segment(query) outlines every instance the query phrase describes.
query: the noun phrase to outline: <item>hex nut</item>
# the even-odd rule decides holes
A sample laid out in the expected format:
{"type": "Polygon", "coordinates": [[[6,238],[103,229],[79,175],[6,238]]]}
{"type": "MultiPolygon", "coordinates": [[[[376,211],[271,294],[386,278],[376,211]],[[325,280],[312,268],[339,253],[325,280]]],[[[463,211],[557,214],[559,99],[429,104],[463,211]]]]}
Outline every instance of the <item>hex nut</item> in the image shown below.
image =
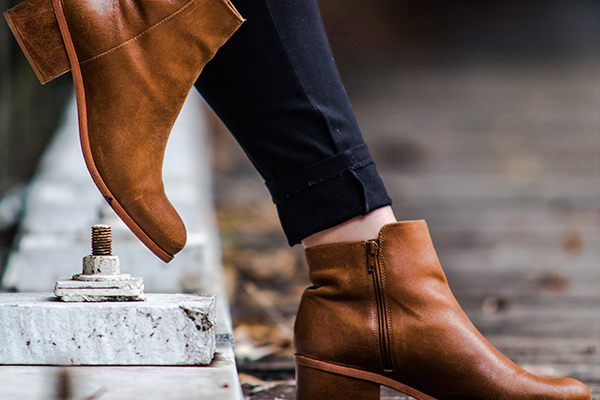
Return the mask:
{"type": "Polygon", "coordinates": [[[120,262],[118,256],[100,256],[88,255],[83,258],[83,274],[88,275],[102,274],[103,275],[120,275],[120,262]]]}

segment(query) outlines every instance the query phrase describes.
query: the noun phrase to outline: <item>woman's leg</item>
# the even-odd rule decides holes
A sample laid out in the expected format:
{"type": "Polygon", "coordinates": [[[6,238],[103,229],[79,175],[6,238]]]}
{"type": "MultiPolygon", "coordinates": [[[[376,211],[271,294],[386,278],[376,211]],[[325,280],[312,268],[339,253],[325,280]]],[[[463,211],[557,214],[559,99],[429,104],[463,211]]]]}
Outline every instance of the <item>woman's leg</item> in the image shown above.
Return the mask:
{"type": "Polygon", "coordinates": [[[591,396],[586,386],[572,379],[545,379],[528,374],[497,351],[474,328],[452,295],[438,261],[424,221],[394,223],[390,202],[361,136],[332,58],[315,0],[232,0],[247,21],[206,67],[196,86],[201,93],[233,133],[265,180],[275,202],[290,245],[304,241],[312,285],[304,292],[295,324],[295,345],[297,373],[297,400],[360,398],[364,400],[378,400],[380,383],[399,390],[420,400],[493,399],[520,400],[589,400],[591,396]]]}
{"type": "Polygon", "coordinates": [[[360,132],[334,62],[315,1],[285,0],[233,0],[234,5],[246,20],[242,26],[207,65],[195,86],[236,138],[264,179],[277,207],[281,222],[290,244],[296,244],[306,237],[341,224],[358,216],[369,214],[366,220],[371,221],[371,212],[391,204],[360,132]]]}

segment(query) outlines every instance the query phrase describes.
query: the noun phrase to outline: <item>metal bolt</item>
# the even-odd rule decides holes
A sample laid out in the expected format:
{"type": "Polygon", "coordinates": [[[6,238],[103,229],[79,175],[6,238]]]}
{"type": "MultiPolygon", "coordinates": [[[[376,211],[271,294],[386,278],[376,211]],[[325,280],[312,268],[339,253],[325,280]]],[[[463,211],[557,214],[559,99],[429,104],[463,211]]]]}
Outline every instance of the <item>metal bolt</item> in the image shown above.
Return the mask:
{"type": "Polygon", "coordinates": [[[92,236],[91,240],[92,248],[92,254],[83,258],[83,273],[74,276],[73,279],[77,280],[94,279],[103,279],[109,276],[121,275],[120,270],[120,264],[119,257],[112,255],[112,231],[111,226],[99,224],[92,226],[92,236]]]}
{"type": "Polygon", "coordinates": [[[55,295],[64,301],[144,301],[143,291],[144,287],[142,278],[132,278],[130,274],[122,274],[120,270],[120,261],[118,256],[112,254],[112,230],[109,225],[92,225],[92,236],[91,240],[92,254],[85,256],[82,261],[82,273],[74,275],[70,281],[58,281],[55,288],[55,295]]]}
{"type": "Polygon", "coordinates": [[[92,255],[95,256],[112,256],[112,235],[111,226],[105,225],[93,225],[92,228],[92,239],[91,237],[92,255]]]}

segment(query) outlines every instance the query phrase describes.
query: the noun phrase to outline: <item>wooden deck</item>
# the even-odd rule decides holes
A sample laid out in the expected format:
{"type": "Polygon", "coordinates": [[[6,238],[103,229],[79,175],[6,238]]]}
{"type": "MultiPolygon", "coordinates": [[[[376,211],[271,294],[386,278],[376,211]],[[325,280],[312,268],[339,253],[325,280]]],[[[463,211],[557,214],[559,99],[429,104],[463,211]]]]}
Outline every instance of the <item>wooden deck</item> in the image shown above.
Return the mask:
{"type": "MultiPolygon", "coordinates": [[[[398,219],[426,219],[451,286],[470,318],[488,339],[515,362],[540,375],[556,376],[569,375],[589,384],[596,400],[600,397],[600,79],[595,63],[554,67],[478,66],[420,71],[392,70],[345,76],[347,87],[362,129],[393,200],[398,219]]],[[[294,390],[290,348],[257,361],[240,363],[240,371],[279,384],[253,383],[248,377],[242,378],[247,399],[292,399],[294,390]]],[[[241,206],[222,200],[238,190],[257,205],[270,200],[260,186],[259,178],[245,170],[234,156],[236,167],[219,173],[217,191],[223,213],[241,206]]],[[[238,276],[238,281],[250,277],[271,301],[272,307],[291,323],[300,292],[297,274],[265,282],[246,270],[238,276]]],[[[246,292],[237,295],[233,312],[238,326],[252,319],[274,321],[273,310],[260,311],[266,302],[247,303],[255,294],[246,292]]],[[[261,236],[237,240],[238,245],[224,249],[235,269],[235,252],[243,248],[265,252],[288,251],[277,233],[267,233],[270,245],[260,244],[261,236]]],[[[401,394],[382,388],[382,399],[405,399],[401,394]]],[[[261,220],[275,221],[273,211],[265,211],[261,220]]],[[[298,257],[298,250],[288,250],[293,257],[298,257]]]]}

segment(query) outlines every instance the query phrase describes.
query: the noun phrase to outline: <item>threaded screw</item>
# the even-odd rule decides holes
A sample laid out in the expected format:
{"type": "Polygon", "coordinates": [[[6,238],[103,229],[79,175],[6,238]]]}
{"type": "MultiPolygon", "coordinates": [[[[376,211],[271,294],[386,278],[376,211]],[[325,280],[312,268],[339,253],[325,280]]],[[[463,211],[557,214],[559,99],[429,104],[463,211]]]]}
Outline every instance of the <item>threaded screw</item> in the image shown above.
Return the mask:
{"type": "Polygon", "coordinates": [[[92,249],[92,256],[108,256],[112,255],[112,233],[111,226],[105,225],[93,225],[92,228],[92,237],[91,241],[92,249]]]}

